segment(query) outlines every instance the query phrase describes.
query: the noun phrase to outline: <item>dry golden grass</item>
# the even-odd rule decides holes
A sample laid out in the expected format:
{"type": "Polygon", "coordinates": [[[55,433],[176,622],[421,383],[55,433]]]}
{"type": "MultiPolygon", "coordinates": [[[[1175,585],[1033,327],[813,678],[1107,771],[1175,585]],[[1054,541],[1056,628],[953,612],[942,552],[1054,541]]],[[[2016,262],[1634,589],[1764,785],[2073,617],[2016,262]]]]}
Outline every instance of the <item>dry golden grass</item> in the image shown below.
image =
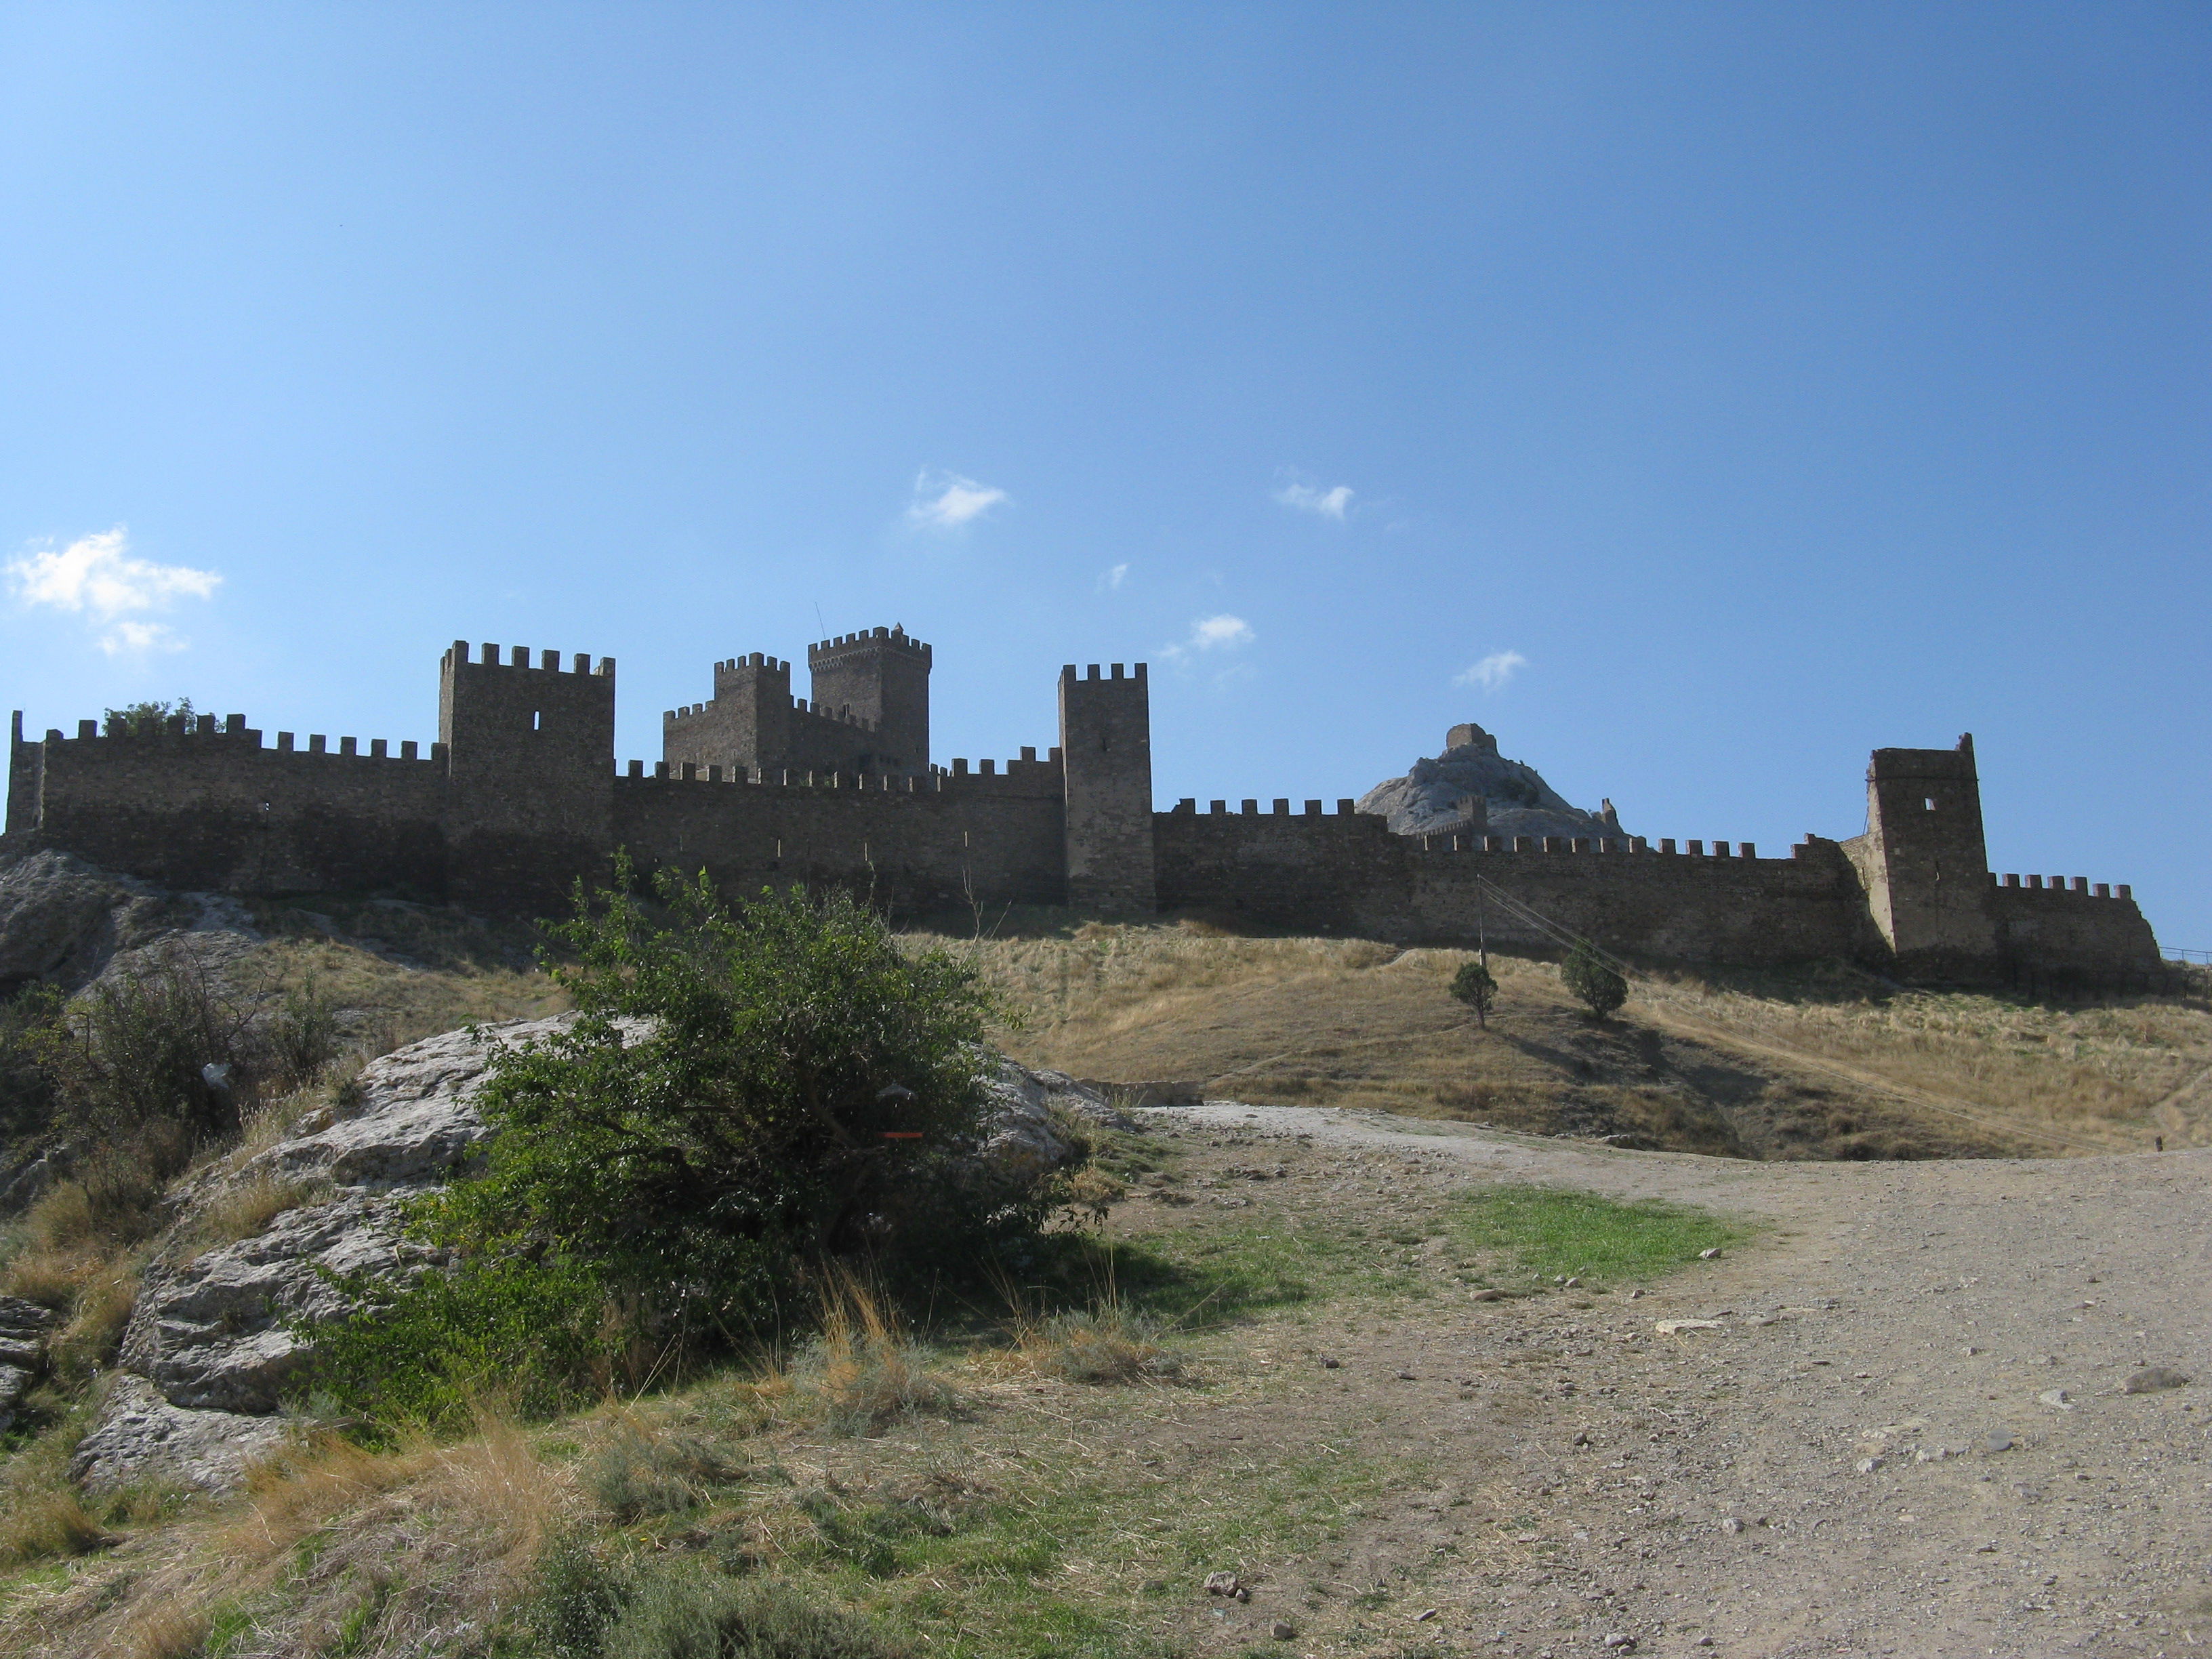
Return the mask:
{"type": "Polygon", "coordinates": [[[974,964],[1016,1017],[1003,1041],[1019,1059],[1097,1079],[1191,1081],[1221,1097],[1463,1119],[1542,1133],[1616,1133],[1635,1145],[1770,1157],[1978,1155],[2134,1148],[2162,1133],[2170,1145],[2212,1144],[2212,1088],[2174,1097],[2212,1071],[2212,1010],[2203,999],[2146,998],[2077,1009],[1971,994],[1905,991],[1853,972],[1726,975],[1641,975],[1620,1017],[1594,1025],[1564,990],[1552,964],[1493,955],[1499,1003],[1486,1032],[1445,991],[1466,951],[1394,949],[1371,941],[1237,937],[1190,925],[1084,927],[1071,938],[931,939],[974,964]]]}
{"type": "Polygon", "coordinates": [[[470,1024],[547,1016],[571,1006],[568,996],[550,976],[534,968],[460,959],[430,969],[404,965],[351,945],[322,938],[274,940],[254,952],[254,966],[274,987],[301,986],[312,980],[319,993],[346,1014],[350,1042],[375,1054],[470,1024]]]}
{"type": "Polygon", "coordinates": [[[316,1202],[331,1190],[327,1182],[290,1180],[264,1170],[219,1188],[199,1206],[192,1223],[193,1243],[203,1251],[249,1237],[261,1232],[274,1218],[289,1211],[316,1202]]]}
{"type": "Polygon", "coordinates": [[[842,1276],[825,1297],[821,1328],[805,1377],[808,1391],[818,1400],[826,1426],[838,1432],[870,1435],[905,1417],[956,1410],[960,1403],[958,1393],[931,1364],[929,1356],[904,1333],[890,1305],[857,1279],[842,1276]]]}
{"type": "Polygon", "coordinates": [[[21,1589],[0,1612],[0,1654],[46,1656],[191,1655],[223,1622],[236,1626],[241,1608],[265,1607],[280,1624],[259,1631],[253,1650],[315,1652],[351,1625],[356,1654],[372,1656],[413,1652],[439,1628],[466,1619],[480,1628],[518,1595],[550,1541],[586,1510],[570,1466],[541,1454],[536,1437],[495,1412],[484,1410],[471,1437],[446,1446],[420,1443],[380,1453],[333,1439],[278,1455],[252,1472],[242,1496],[143,1535],[129,1565],[95,1563],[52,1587],[21,1589]],[[368,1624],[359,1619],[364,1583],[391,1584],[368,1624]]]}

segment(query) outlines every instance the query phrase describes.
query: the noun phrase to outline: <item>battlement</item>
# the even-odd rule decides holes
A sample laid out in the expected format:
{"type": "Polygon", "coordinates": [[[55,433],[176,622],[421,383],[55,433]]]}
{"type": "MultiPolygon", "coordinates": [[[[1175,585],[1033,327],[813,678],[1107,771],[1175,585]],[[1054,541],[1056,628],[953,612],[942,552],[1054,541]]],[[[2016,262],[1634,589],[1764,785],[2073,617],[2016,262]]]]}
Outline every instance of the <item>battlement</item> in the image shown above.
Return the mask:
{"type": "Polygon", "coordinates": [[[2067,878],[2053,875],[2005,873],[2001,878],[1993,872],[1990,878],[1990,884],[2008,895],[2039,893],[2051,896],[2085,897],[2094,900],[2117,900],[2132,902],[2132,889],[2130,884],[2091,883],[2087,877],[2067,878]]]}
{"type": "Polygon", "coordinates": [[[926,664],[933,657],[930,645],[908,636],[901,624],[889,628],[878,627],[809,644],[807,653],[810,668],[840,665],[866,654],[892,651],[904,653],[926,664]]]}
{"type": "MultiPolygon", "coordinates": [[[[157,751],[167,745],[207,746],[208,753],[260,754],[422,763],[442,763],[445,745],[434,742],[426,760],[416,740],[401,740],[396,756],[388,739],[371,738],[365,751],[356,736],[341,736],[334,750],[326,734],[310,733],[302,750],[294,732],[277,732],[273,747],[264,747],[264,731],[246,726],[243,714],[232,714],[219,720],[214,714],[193,717],[170,716],[158,732],[131,729],[106,733],[96,720],[80,720],[74,737],[58,728],[47,728],[42,741],[58,750],[96,750],[106,746],[157,751]]],[[[23,743],[22,714],[17,710],[12,716],[12,741],[23,743]]]]}
{"type": "MultiPolygon", "coordinates": [[[[457,640],[441,659],[441,666],[476,670],[494,669],[524,672],[533,675],[562,673],[560,651],[550,649],[540,651],[538,663],[532,665],[530,647],[513,646],[509,657],[502,661],[501,645],[484,642],[480,660],[471,657],[470,642],[457,640]]],[[[566,672],[577,676],[614,677],[617,661],[611,657],[600,658],[595,669],[591,653],[575,653],[572,665],[566,672]]]]}

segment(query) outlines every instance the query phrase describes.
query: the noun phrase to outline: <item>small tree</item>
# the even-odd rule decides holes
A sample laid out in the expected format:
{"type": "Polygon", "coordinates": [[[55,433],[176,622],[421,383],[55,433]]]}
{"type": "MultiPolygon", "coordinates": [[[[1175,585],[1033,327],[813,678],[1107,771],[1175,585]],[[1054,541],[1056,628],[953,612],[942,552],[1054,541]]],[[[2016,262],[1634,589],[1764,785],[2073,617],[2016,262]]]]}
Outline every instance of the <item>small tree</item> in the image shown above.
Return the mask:
{"type": "Polygon", "coordinates": [[[1474,1010],[1480,1024],[1486,1029],[1487,1015],[1495,1003],[1498,989],[1497,981],[1486,966],[1478,961],[1466,963],[1458,970],[1451,983],[1449,994],[1474,1010]]]}
{"type": "Polygon", "coordinates": [[[188,724],[197,716],[194,706],[190,698],[180,698],[174,702],[145,701],[105,711],[104,730],[106,736],[155,736],[164,731],[170,717],[182,717],[188,724]]]}
{"type": "Polygon", "coordinates": [[[1627,996],[1627,985],[1624,977],[1586,945],[1577,945],[1561,966],[1561,979],[1565,987],[1588,1007],[1595,1018],[1604,1019],[1621,1006],[1627,996]]]}

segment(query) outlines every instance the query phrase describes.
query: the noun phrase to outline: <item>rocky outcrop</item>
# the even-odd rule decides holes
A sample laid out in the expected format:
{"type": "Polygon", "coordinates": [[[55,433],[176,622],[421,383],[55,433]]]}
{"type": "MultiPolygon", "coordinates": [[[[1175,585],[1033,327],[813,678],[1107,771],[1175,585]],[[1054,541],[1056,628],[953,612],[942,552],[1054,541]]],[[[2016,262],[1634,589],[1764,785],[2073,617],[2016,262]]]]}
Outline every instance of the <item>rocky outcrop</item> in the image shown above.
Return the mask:
{"type": "Polygon", "coordinates": [[[51,1310],[20,1297],[0,1295],[0,1432],[11,1426],[22,1398],[42,1369],[44,1345],[58,1318],[51,1310]]]}
{"type": "Polygon", "coordinates": [[[1387,817],[1390,830],[1398,834],[1462,833],[1501,836],[1624,837],[1609,799],[1595,813],[1575,807],[1551,788],[1531,766],[1500,757],[1496,738],[1472,723],[1451,727],[1443,754],[1417,761],[1406,775],[1377,784],[1358,800],[1357,811],[1387,817]]]}
{"type": "Polygon", "coordinates": [[[984,1160],[1004,1172],[1024,1179],[1066,1164],[1079,1152],[1068,1131],[1067,1119],[1087,1120],[1105,1127],[1134,1128],[1133,1121],[1111,1108],[1100,1091],[1058,1071],[1030,1071],[1009,1059],[984,1084],[990,1102],[986,1120],[991,1127],[983,1148],[984,1160]]]}
{"type": "MultiPolygon", "coordinates": [[[[185,1485],[221,1489],[282,1435],[279,1401],[310,1352],[298,1328],[342,1312],[346,1302],[331,1277],[398,1278],[428,1262],[428,1250],[401,1236],[404,1205],[465,1169],[490,1133],[471,1104],[495,1044],[514,1044],[556,1033],[566,1023],[558,1018],[450,1032],[394,1052],[368,1065],[346,1093],[345,1102],[193,1194],[169,1245],[148,1265],[121,1348],[125,1382],[112,1391],[95,1431],[80,1445],[76,1472],[91,1487],[110,1487],[155,1474],[185,1485]],[[251,1183],[297,1200],[249,1237],[210,1248],[193,1241],[197,1219],[215,1212],[225,1194],[251,1183]]],[[[1042,1172],[1077,1154],[1066,1115],[1126,1125],[1097,1092],[1058,1073],[1033,1073],[1006,1061],[986,1085],[991,1100],[985,1158],[1019,1176],[1042,1172]]]]}
{"type": "Polygon", "coordinates": [[[33,981],[49,981],[73,991],[95,976],[117,953],[143,947],[165,933],[195,924],[198,907],[159,888],[100,869],[66,852],[46,849],[15,860],[0,868],[0,994],[33,981]]]}

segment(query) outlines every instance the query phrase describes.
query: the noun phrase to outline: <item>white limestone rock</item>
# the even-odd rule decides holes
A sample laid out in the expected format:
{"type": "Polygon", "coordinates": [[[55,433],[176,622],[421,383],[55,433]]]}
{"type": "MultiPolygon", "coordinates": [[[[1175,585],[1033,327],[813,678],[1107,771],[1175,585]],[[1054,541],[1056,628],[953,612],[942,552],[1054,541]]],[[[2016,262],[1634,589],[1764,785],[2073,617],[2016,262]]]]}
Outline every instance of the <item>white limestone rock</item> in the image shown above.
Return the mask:
{"type": "Polygon", "coordinates": [[[94,1429],[78,1445],[70,1465],[71,1476],[91,1492],[105,1492],[140,1482],[176,1486],[216,1493],[229,1490],[240,1483],[248,1464],[283,1445],[291,1430],[284,1419],[176,1407],[146,1379],[125,1372],[115,1376],[94,1429]]]}

